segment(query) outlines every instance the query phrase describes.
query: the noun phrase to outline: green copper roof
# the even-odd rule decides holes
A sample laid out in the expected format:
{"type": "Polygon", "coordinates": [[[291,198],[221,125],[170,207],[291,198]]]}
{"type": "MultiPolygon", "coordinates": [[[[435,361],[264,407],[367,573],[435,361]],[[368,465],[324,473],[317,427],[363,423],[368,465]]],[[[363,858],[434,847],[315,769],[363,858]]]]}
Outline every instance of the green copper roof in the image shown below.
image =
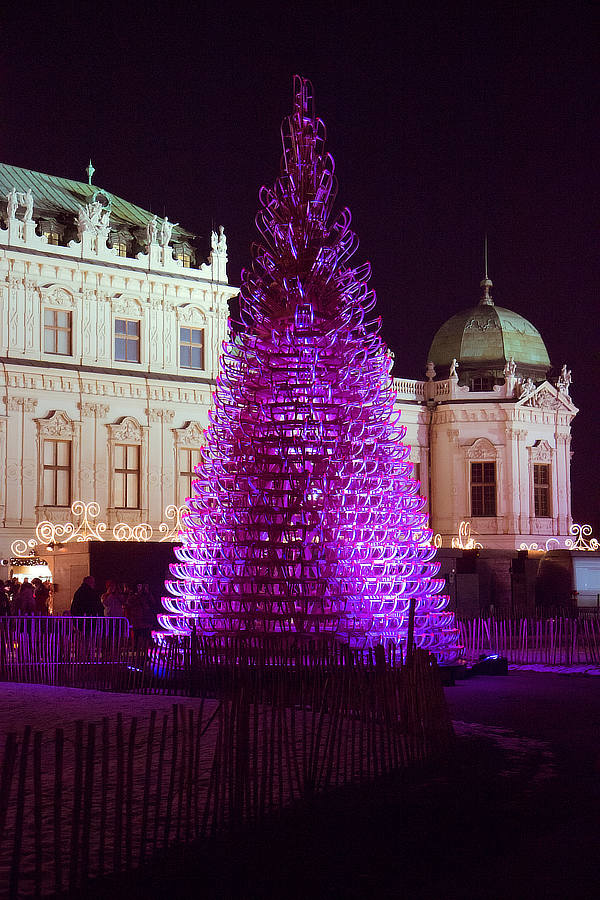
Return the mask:
{"type": "MultiPolygon", "coordinates": [[[[30,187],[34,196],[34,218],[38,218],[44,214],[57,216],[66,213],[76,217],[80,206],[90,202],[95,192],[100,190],[111,199],[111,226],[123,224],[135,227],[145,227],[153,214],[146,210],[96,186],[69,179],[45,174],[3,163],[0,163],[0,197],[5,200],[9,192],[14,188],[20,193],[25,193],[30,187]]],[[[192,239],[195,235],[177,225],[173,230],[172,240],[192,239]]]]}
{"type": "Polygon", "coordinates": [[[449,366],[454,358],[463,365],[473,366],[506,362],[512,357],[516,363],[549,368],[551,364],[545,345],[539,332],[529,321],[513,311],[485,302],[458,313],[441,326],[433,340],[428,358],[437,366],[449,366]]]}

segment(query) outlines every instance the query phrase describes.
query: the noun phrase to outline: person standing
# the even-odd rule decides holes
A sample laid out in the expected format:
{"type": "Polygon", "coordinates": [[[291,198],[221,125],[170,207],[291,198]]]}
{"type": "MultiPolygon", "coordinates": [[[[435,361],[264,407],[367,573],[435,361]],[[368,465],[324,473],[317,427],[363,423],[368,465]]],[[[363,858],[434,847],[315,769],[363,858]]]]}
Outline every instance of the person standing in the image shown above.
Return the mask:
{"type": "Polygon", "coordinates": [[[104,613],[106,617],[122,617],[125,615],[124,610],[122,593],[118,589],[115,581],[109,580],[106,584],[106,589],[101,598],[104,609],[104,613]]]}
{"type": "Polygon", "coordinates": [[[20,587],[16,600],[16,610],[18,615],[33,615],[35,612],[35,605],[34,588],[27,578],[25,578],[20,587]]]}
{"type": "Polygon", "coordinates": [[[31,582],[34,587],[35,611],[36,615],[47,617],[49,614],[48,602],[49,604],[49,591],[39,578],[36,578],[31,582]]]}
{"type": "Polygon", "coordinates": [[[71,615],[74,617],[104,617],[104,609],[99,593],[96,589],[94,576],[89,575],[84,578],[82,584],[75,592],[71,606],[71,615]]]}

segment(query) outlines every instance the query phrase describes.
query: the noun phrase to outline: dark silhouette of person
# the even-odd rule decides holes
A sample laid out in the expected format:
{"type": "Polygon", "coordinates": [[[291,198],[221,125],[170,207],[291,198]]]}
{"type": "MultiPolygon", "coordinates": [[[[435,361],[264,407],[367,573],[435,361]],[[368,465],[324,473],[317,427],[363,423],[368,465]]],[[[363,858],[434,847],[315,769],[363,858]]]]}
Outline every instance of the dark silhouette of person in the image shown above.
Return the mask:
{"type": "Polygon", "coordinates": [[[104,617],[104,608],[98,591],[96,590],[94,577],[90,575],[84,578],[82,584],[75,592],[71,606],[71,615],[74,617],[104,617]]]}

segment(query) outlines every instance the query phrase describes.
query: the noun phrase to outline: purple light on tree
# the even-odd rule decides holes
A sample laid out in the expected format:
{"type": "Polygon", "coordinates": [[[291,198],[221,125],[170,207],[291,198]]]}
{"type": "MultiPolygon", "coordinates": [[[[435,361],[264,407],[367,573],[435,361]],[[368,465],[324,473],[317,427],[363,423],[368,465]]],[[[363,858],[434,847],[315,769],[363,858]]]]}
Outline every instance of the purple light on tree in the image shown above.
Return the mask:
{"type": "Polygon", "coordinates": [[[337,187],[332,156],[324,151],[325,125],[314,115],[311,83],[295,77],[293,113],[282,123],[283,157],[281,174],[272,188],[262,187],[257,224],[261,239],[253,246],[252,269],[243,272],[240,305],[243,328],[225,343],[205,447],[185,522],[187,530],[177,554],[160,624],[173,634],[189,634],[193,626],[205,633],[333,633],[343,640],[365,643],[406,643],[409,603],[415,601],[414,639],[417,646],[429,648],[441,658],[455,657],[457,640],[453,617],[439,593],[442,586],[421,499],[395,409],[390,354],[380,336],[380,320],[368,318],[376,299],[367,287],[370,265],[349,265],[358,245],[347,208],[332,216],[337,187]]]}

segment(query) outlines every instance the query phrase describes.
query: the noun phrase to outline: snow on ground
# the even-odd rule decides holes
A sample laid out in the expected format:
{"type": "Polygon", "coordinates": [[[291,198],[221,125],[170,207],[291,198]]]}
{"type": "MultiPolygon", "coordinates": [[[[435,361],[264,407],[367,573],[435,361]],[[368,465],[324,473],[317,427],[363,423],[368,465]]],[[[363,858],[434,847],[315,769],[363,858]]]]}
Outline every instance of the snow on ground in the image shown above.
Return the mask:
{"type": "Polygon", "coordinates": [[[520,735],[511,729],[496,726],[453,720],[452,725],[458,737],[476,738],[478,737],[490,740],[503,752],[505,759],[505,766],[499,773],[501,777],[510,777],[523,770],[528,762],[532,769],[529,776],[529,783],[531,787],[552,778],[556,777],[556,763],[554,754],[549,743],[520,735]]]}
{"type": "Polygon", "coordinates": [[[101,723],[103,717],[115,718],[120,712],[126,721],[135,716],[148,718],[152,710],[167,712],[176,704],[188,708],[198,709],[203,701],[199,698],[150,694],[114,693],[81,689],[34,684],[0,682],[0,734],[15,731],[21,732],[25,725],[31,725],[33,729],[45,731],[68,725],[78,720],[101,723]]]}
{"type": "Polygon", "coordinates": [[[540,663],[525,664],[513,663],[509,663],[509,670],[528,672],[537,672],[568,675],[600,676],[600,666],[586,665],[572,665],[568,666],[554,665],[547,665],[540,663]]]}

